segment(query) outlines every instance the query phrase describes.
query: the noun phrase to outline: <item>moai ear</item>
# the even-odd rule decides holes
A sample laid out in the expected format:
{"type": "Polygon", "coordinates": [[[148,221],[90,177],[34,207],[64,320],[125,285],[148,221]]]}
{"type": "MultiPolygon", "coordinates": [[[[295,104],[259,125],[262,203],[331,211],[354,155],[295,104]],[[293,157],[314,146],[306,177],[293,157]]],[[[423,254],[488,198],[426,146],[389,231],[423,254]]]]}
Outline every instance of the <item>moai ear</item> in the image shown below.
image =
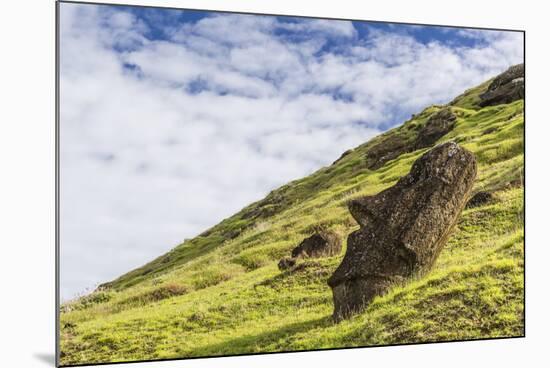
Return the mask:
{"type": "Polygon", "coordinates": [[[366,224],[372,223],[375,219],[373,201],[374,197],[370,196],[355,199],[348,202],[348,208],[352,216],[362,228],[368,225],[366,224]]]}

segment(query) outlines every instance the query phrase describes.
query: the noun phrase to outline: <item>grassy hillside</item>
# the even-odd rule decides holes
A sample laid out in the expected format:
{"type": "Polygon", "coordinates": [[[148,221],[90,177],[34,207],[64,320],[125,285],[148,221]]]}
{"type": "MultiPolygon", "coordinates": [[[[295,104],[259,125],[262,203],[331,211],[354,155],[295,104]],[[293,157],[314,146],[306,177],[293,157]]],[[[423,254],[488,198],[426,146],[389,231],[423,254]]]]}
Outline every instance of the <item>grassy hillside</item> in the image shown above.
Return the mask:
{"type": "Polygon", "coordinates": [[[61,361],[62,365],[75,364],[313,349],[523,335],[523,132],[524,128],[523,101],[480,109],[476,104],[479,93],[487,87],[488,81],[453,100],[449,106],[458,118],[454,129],[439,141],[453,140],[475,153],[479,171],[473,191],[492,191],[495,197],[490,203],[464,210],[454,232],[429,276],[394,287],[387,295],[375,299],[365,312],[338,324],[332,322],[332,293],[326,282],[341,260],[344,253],[330,258],[302,260],[291,270],[280,272],[276,263],[303,239],[319,229],[333,229],[343,237],[358,227],[346,208],[347,201],[358,196],[376,193],[394,184],[429,147],[402,154],[375,170],[368,170],[366,158],[371,150],[398,138],[403,142],[412,142],[429,117],[443,106],[430,106],[400,126],[346,153],[332,165],[271,192],[268,196],[148,264],[104,285],[94,293],[62,306],[61,323],[61,361]]]}

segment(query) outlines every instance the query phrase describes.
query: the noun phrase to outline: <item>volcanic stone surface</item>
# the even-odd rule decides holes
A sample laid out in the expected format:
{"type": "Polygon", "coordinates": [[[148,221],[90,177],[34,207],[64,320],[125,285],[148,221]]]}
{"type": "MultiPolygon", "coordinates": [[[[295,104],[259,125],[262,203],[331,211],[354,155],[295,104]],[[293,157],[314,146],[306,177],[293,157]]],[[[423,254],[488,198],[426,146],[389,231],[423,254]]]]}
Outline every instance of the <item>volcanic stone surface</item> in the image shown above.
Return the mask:
{"type": "Polygon", "coordinates": [[[338,234],[331,232],[322,232],[320,233],[316,233],[302,241],[297,247],[293,249],[291,254],[293,258],[299,257],[299,256],[312,258],[327,257],[335,255],[340,253],[342,248],[341,238],[338,234]]]}
{"type": "Polygon", "coordinates": [[[467,208],[477,207],[490,202],[494,199],[492,193],[484,191],[480,191],[472,196],[469,200],[466,205],[467,208]]]}
{"type": "Polygon", "coordinates": [[[286,258],[283,258],[279,261],[278,266],[279,270],[285,270],[295,266],[296,262],[296,258],[284,257],[286,258]]]}
{"type": "Polygon", "coordinates": [[[457,118],[449,107],[444,107],[430,116],[426,123],[418,132],[415,140],[408,140],[400,136],[396,135],[391,136],[375,145],[370,148],[367,154],[367,167],[371,170],[375,170],[381,167],[387,162],[396,158],[403,154],[434,145],[438,140],[449,132],[454,129],[457,118]]]}
{"type": "Polygon", "coordinates": [[[457,117],[448,107],[442,109],[430,116],[424,127],[419,132],[415,144],[415,149],[425,148],[433,145],[438,140],[454,128],[457,117]]]}
{"type": "Polygon", "coordinates": [[[401,282],[416,275],[421,276],[430,270],[443,247],[469,196],[476,174],[476,163],[474,155],[453,142],[448,142],[437,146],[420,157],[413,165],[410,173],[403,177],[393,186],[373,196],[364,197],[351,201],[348,205],[351,214],[360,225],[360,229],[350,234],[348,238],[346,254],[342,262],[328,281],[333,293],[334,307],[333,318],[338,321],[362,310],[370,303],[375,296],[384,294],[393,284],[401,282]]]}
{"type": "Polygon", "coordinates": [[[482,107],[509,103],[520,99],[524,98],[524,64],[519,64],[511,67],[503,73],[497,76],[491,83],[486,91],[479,96],[481,100],[478,104],[482,107]]]}
{"type": "Polygon", "coordinates": [[[317,258],[333,256],[340,253],[342,248],[341,238],[337,233],[330,231],[320,231],[303,240],[299,245],[292,250],[291,257],[286,257],[281,259],[278,264],[278,267],[281,271],[289,269],[295,266],[299,258],[317,258]]]}
{"type": "Polygon", "coordinates": [[[383,166],[387,162],[396,158],[404,153],[410,152],[413,148],[409,142],[398,136],[394,135],[370,148],[367,154],[367,167],[371,170],[375,170],[383,166]]]}

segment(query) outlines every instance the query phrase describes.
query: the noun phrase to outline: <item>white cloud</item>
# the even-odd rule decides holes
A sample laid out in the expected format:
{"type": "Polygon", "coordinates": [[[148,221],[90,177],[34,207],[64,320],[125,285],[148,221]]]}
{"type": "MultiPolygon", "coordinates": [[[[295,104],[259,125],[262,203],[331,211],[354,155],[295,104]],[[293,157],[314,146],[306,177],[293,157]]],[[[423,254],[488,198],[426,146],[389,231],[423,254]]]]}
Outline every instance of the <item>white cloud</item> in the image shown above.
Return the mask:
{"type": "Polygon", "coordinates": [[[308,174],[338,157],[344,150],[357,145],[428,104],[447,101],[465,89],[520,61],[522,42],[506,33],[472,48],[435,43],[425,45],[408,35],[379,32],[367,40],[361,40],[351,22],[316,20],[295,21],[259,16],[218,15],[166,29],[167,40],[148,40],[149,25],[135,15],[91,5],[63,4],[61,10],[61,293],[64,298],[137,267],[265,195],[275,187],[308,174]],[[337,45],[338,52],[331,51],[330,45],[337,45]]]}
{"type": "Polygon", "coordinates": [[[353,25],[350,21],[331,20],[319,19],[307,19],[296,23],[292,22],[279,22],[276,26],[279,28],[295,32],[304,32],[310,35],[312,34],[317,36],[320,35],[348,38],[356,37],[357,33],[353,25]]]}

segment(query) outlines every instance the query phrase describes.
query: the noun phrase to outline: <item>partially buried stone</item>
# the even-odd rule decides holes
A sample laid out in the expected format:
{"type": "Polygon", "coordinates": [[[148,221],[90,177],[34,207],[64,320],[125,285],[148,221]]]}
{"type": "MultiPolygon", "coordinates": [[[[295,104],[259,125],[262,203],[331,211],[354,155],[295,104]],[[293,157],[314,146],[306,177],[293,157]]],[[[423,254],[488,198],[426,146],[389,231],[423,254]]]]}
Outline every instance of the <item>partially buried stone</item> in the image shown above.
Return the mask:
{"type": "Polygon", "coordinates": [[[342,248],[341,239],[339,235],[333,232],[327,231],[322,232],[313,234],[313,235],[305,239],[296,247],[292,251],[292,257],[304,257],[315,258],[332,256],[340,253],[342,248]]]}
{"type": "Polygon", "coordinates": [[[294,266],[296,263],[296,259],[294,258],[284,257],[286,258],[281,259],[278,264],[278,268],[281,270],[285,270],[290,268],[294,266]]]}
{"type": "Polygon", "coordinates": [[[493,196],[490,192],[480,191],[471,197],[469,201],[467,202],[466,207],[468,208],[477,207],[490,202],[493,198],[493,196]]]}
{"type": "Polygon", "coordinates": [[[501,74],[495,77],[485,92],[479,95],[480,99],[479,105],[482,107],[509,103],[524,98],[524,64],[519,64],[511,67],[501,74]]]}
{"type": "Polygon", "coordinates": [[[433,145],[438,140],[449,132],[454,128],[457,118],[450,108],[446,107],[431,115],[423,128],[419,132],[415,142],[415,149],[425,148],[433,145]]]}
{"type": "Polygon", "coordinates": [[[419,158],[413,165],[410,173],[403,177],[393,186],[373,196],[364,197],[351,201],[348,205],[351,214],[360,225],[360,229],[350,234],[348,238],[346,254],[342,262],[328,281],[333,293],[334,307],[333,318],[338,321],[364,309],[375,296],[384,294],[393,284],[401,282],[416,275],[423,275],[433,266],[469,196],[476,174],[476,163],[474,155],[453,142],[448,142],[437,146],[419,158]]]}

